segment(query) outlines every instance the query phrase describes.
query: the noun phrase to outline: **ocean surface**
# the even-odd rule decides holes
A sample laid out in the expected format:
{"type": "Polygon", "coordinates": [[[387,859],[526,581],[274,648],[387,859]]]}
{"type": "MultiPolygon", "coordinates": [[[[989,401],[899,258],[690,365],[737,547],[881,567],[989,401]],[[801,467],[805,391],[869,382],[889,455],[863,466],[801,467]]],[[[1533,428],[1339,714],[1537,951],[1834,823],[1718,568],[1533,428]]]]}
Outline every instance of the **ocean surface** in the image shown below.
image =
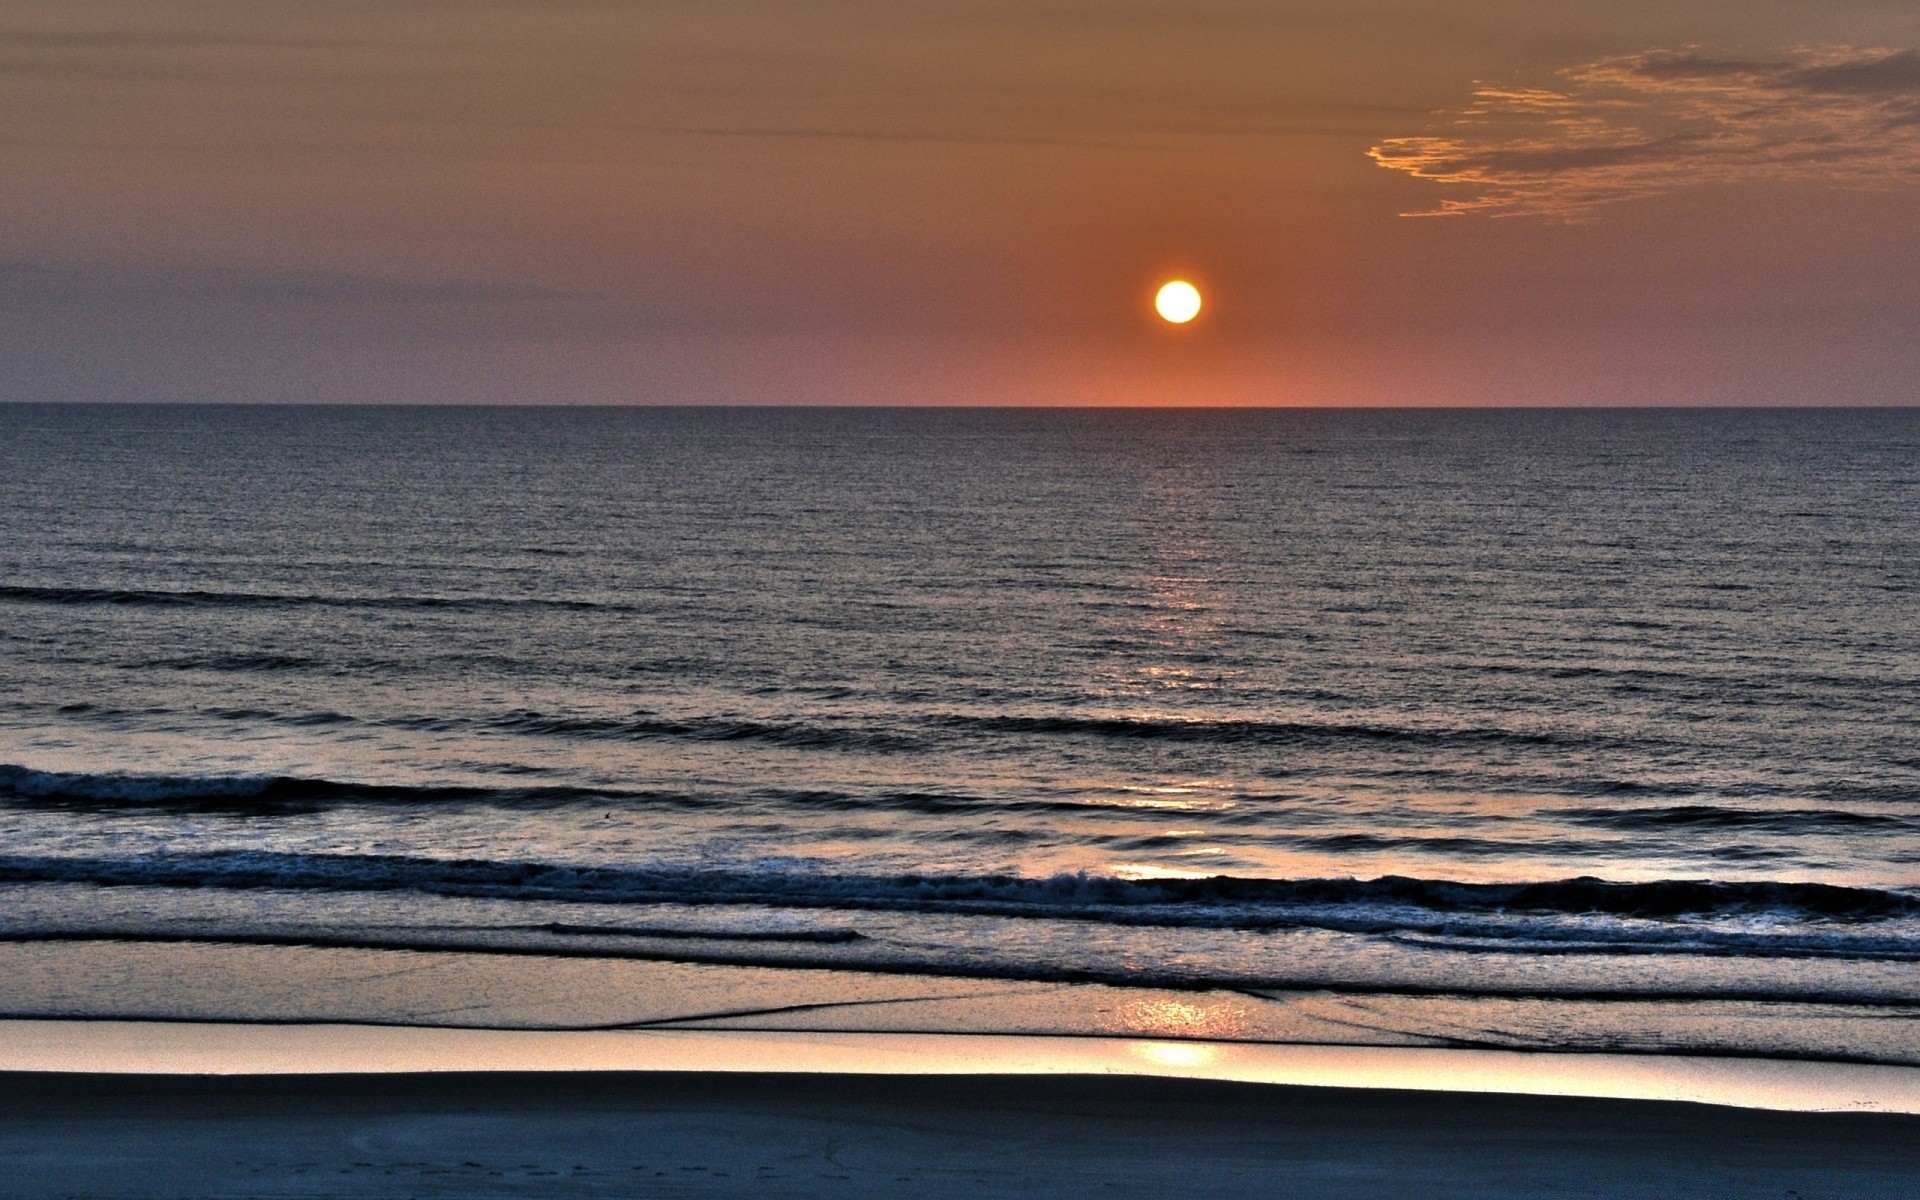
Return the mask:
{"type": "Polygon", "coordinates": [[[1658,1004],[1635,1046],[1699,1050],[1699,1013],[1789,1014],[1741,1044],[1767,1054],[1770,1029],[1852,1021],[1837,1056],[1920,1062],[1920,411],[998,411],[0,406],[0,942],[321,946],[871,970],[896,975],[1285,994],[1658,1004]]]}

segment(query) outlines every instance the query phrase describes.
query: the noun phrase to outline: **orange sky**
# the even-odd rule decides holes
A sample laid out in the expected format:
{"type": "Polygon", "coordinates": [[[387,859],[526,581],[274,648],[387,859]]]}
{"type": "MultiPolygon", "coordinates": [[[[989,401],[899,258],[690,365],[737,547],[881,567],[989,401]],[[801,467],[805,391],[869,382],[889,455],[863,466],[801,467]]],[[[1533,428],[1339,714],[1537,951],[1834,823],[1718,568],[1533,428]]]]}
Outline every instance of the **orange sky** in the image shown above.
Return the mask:
{"type": "Polygon", "coordinates": [[[649,402],[1422,404],[1915,403],[1920,388],[1920,7],[1905,0],[1618,3],[1043,0],[1021,3],[362,0],[13,0],[0,30],[0,399],[649,402]],[[1194,328],[1170,332],[1150,316],[1152,287],[1172,273],[1201,281],[1210,304],[1194,328]]]}

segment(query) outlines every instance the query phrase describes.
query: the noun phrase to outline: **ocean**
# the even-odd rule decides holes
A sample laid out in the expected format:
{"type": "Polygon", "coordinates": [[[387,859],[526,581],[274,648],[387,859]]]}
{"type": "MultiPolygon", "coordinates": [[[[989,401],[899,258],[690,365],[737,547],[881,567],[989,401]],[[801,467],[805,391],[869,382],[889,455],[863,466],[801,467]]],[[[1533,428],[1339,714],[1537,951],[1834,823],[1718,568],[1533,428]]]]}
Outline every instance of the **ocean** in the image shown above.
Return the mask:
{"type": "MultiPolygon", "coordinates": [[[[1316,1005],[1315,1037],[1434,1044],[1767,1055],[1920,1063],[1920,410],[1241,411],[65,406],[0,405],[0,944],[32,958],[0,972],[0,1015],[207,1015],[209,976],[139,955],[217,948],[354,953],[384,961],[667,964],[1163,995],[1316,1005]]],[[[465,965],[381,1019],[489,1024],[485,1007],[440,1004],[465,965]]],[[[360,1019],[336,990],[303,984],[271,999],[276,1019],[360,1019]]],[[[560,1022],[568,999],[524,982],[514,1021],[560,1022]]],[[[242,988],[212,1015],[245,1020],[266,1010],[242,988]]],[[[1051,1032],[1106,1032],[1058,1005],[1051,1032]]]]}

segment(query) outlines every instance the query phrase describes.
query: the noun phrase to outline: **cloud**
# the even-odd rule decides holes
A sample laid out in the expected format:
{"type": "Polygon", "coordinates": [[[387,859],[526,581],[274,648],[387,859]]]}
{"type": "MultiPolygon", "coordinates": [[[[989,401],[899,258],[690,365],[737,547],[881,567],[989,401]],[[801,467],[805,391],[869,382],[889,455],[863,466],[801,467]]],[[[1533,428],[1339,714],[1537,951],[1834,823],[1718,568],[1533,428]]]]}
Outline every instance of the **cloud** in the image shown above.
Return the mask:
{"type": "Polygon", "coordinates": [[[1379,165],[1462,192],[1412,216],[1472,214],[1584,219],[1603,206],[1698,185],[1773,180],[1820,180],[1843,186],[1882,187],[1920,181],[1920,50],[1884,48],[1801,49],[1774,59],[1718,57],[1687,47],[1649,50],[1600,60],[1562,71],[1560,88],[1478,86],[1468,107],[1448,114],[1439,133],[1384,139],[1368,153],[1379,165]]]}

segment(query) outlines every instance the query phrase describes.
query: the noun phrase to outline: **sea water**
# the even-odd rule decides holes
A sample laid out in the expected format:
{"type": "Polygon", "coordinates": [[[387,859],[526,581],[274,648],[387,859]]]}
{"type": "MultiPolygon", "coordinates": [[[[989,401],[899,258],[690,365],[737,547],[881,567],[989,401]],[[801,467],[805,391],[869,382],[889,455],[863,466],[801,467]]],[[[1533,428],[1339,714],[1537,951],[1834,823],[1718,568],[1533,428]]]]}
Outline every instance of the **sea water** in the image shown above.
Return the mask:
{"type": "MultiPolygon", "coordinates": [[[[1702,1012],[1792,1015],[1750,1025],[1740,1050],[1920,1061],[1920,411],[1114,411],[63,406],[0,405],[0,937],[13,944],[267,943],[818,968],[1256,995],[1419,996],[1640,1005],[1635,1048],[1699,1050],[1702,1012]]],[[[305,1017],[329,1016],[324,988],[301,1000],[305,1017]]]]}

